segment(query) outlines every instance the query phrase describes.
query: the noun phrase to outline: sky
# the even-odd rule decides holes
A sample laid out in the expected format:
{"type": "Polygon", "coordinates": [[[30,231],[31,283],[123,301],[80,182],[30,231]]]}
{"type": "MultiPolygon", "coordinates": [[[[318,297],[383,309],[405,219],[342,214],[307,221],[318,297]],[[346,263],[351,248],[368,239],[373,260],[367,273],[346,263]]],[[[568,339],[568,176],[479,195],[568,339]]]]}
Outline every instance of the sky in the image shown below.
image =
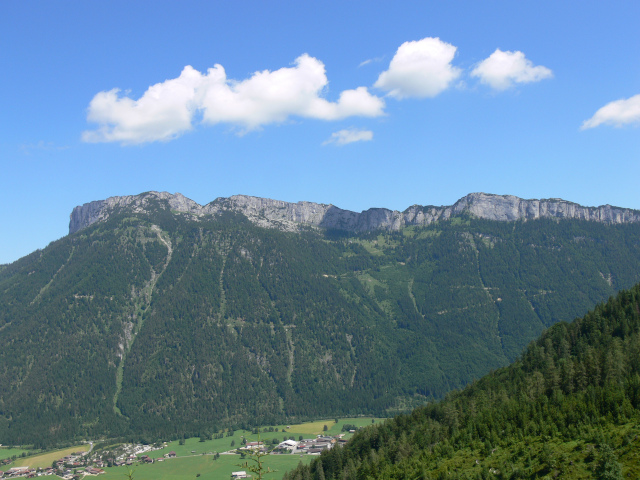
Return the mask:
{"type": "Polygon", "coordinates": [[[66,235],[73,207],[95,200],[150,191],[179,192],[201,204],[238,193],[293,202],[306,200],[358,211],[378,206],[402,211],[412,205],[450,205],[470,192],[509,194],[525,198],[559,198],[590,206],[609,204],[640,210],[640,1],[483,0],[411,1],[342,0],[338,2],[262,1],[28,1],[4,3],[0,20],[0,213],[0,264],[9,263],[66,235]]]}

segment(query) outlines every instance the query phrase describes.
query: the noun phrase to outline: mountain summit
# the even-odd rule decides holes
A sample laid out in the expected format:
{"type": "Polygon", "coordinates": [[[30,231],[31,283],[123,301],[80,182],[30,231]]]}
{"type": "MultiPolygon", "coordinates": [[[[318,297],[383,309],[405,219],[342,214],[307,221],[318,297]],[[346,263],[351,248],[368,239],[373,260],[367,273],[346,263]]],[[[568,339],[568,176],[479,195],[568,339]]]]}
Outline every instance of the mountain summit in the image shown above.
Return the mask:
{"type": "Polygon", "coordinates": [[[304,226],[320,227],[357,232],[370,231],[379,229],[396,231],[408,226],[427,226],[435,221],[444,220],[465,213],[481,219],[500,221],[532,220],[542,218],[565,218],[586,220],[612,224],[640,222],[640,211],[609,206],[586,207],[560,199],[525,200],[515,196],[480,193],[471,193],[450,206],[426,206],[414,205],[401,212],[382,208],[372,208],[359,213],[347,210],[331,205],[303,201],[295,203],[243,195],[236,195],[226,198],[221,197],[203,206],[179,193],[173,194],[166,192],[148,192],[141,195],[113,197],[75,207],[70,217],[69,234],[73,233],[94,223],[108,218],[110,214],[124,207],[129,207],[136,211],[144,211],[150,202],[161,201],[173,212],[189,214],[195,219],[225,211],[233,211],[245,215],[250,221],[259,226],[293,232],[304,226]]]}
{"type": "Polygon", "coordinates": [[[0,444],[50,444],[85,438],[136,436],[150,441],[216,432],[223,428],[362,414],[391,415],[438,397],[514,360],[546,327],[584,314],[593,305],[640,281],[640,224],[637,211],[609,207],[589,208],[558,200],[531,200],[472,193],[449,207],[412,207],[401,213],[378,208],[355,214],[330,205],[284,202],[241,196],[218,199],[203,207],[179,194],[151,192],[131,197],[116,197],[75,208],[71,218],[72,233],[0,270],[0,444]]]}

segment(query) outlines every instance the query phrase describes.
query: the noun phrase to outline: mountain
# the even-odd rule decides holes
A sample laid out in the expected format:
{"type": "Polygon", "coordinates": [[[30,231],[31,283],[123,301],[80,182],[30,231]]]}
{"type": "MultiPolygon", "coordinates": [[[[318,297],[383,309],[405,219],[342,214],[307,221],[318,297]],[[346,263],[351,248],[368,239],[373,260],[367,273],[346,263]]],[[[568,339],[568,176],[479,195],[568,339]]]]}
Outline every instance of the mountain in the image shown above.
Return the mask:
{"type": "Polygon", "coordinates": [[[360,214],[304,202],[296,204],[240,196],[217,200],[203,207],[178,194],[148,192],[137,196],[111,198],[77,207],[71,215],[70,234],[0,270],[0,443],[46,445],[76,438],[135,436],[150,440],[211,432],[223,427],[368,413],[393,414],[442,396],[514,360],[546,327],[585,314],[593,305],[640,281],[640,212],[612,207],[583,207],[559,200],[527,200],[474,193],[450,207],[413,207],[401,213],[377,208],[360,214]]]}
{"type": "Polygon", "coordinates": [[[314,478],[369,479],[485,479],[490,478],[513,479],[553,478],[617,480],[640,478],[640,284],[601,304],[582,318],[556,324],[530,345],[516,363],[490,374],[461,391],[450,393],[445,400],[423,407],[357,433],[344,447],[325,452],[309,466],[301,466],[284,476],[285,480],[302,480],[314,478]]]}
{"type": "Polygon", "coordinates": [[[195,219],[224,211],[234,211],[242,214],[256,225],[290,231],[296,231],[305,226],[310,226],[359,232],[382,229],[397,231],[408,226],[427,226],[434,222],[444,220],[466,212],[476,218],[500,221],[535,220],[541,218],[556,218],[590,220],[609,224],[634,223],[640,222],[640,211],[609,206],[586,207],[559,199],[527,200],[508,195],[494,195],[482,193],[472,193],[459,200],[452,206],[424,206],[414,205],[402,212],[379,208],[373,208],[360,213],[344,210],[332,205],[303,202],[294,203],[242,195],[237,195],[227,198],[218,198],[204,207],[178,193],[149,192],[138,196],[112,197],[106,200],[91,202],[75,208],[70,217],[69,234],[73,233],[96,222],[108,218],[110,214],[126,206],[136,211],[143,211],[148,202],[159,200],[167,202],[172,211],[190,214],[195,219]]]}

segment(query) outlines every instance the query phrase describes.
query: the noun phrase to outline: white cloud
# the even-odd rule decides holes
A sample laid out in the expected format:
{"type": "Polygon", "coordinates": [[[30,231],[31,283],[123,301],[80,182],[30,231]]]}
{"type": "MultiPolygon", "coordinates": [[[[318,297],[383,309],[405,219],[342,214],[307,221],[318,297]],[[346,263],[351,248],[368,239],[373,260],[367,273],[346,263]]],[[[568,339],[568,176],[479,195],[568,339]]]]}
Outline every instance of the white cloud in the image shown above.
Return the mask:
{"type": "Polygon", "coordinates": [[[190,66],[186,66],[179,77],[149,87],[140,99],[134,100],[126,96],[120,98],[118,89],[100,92],[94,96],[89,105],[87,120],[100,126],[97,130],[83,132],[82,139],[88,142],[120,142],[125,144],[172,140],[192,127],[191,121],[197,107],[195,100],[197,89],[202,82],[202,75],[190,66]]]}
{"type": "Polygon", "coordinates": [[[355,142],[364,141],[371,141],[373,138],[373,132],[368,130],[364,130],[353,128],[345,129],[333,133],[330,138],[323,143],[323,145],[332,144],[340,145],[344,145],[355,142]]]}
{"type": "Polygon", "coordinates": [[[388,91],[390,96],[400,99],[411,97],[434,97],[448,88],[454,80],[460,76],[462,70],[450,65],[458,48],[437,38],[428,37],[418,41],[410,41],[402,44],[391,61],[388,70],[380,74],[374,86],[383,90],[388,91]]]}
{"type": "Polygon", "coordinates": [[[532,62],[526,58],[523,52],[519,51],[513,52],[497,50],[487,58],[478,64],[471,72],[471,76],[480,78],[481,82],[487,84],[497,90],[504,90],[512,87],[514,83],[525,83],[536,82],[553,76],[552,71],[546,67],[542,66],[534,66],[532,62]]]}
{"type": "Polygon", "coordinates": [[[375,57],[377,58],[373,58],[362,61],[358,66],[361,67],[375,62],[376,63],[381,62],[383,59],[383,57],[375,57]]]}
{"type": "Polygon", "coordinates": [[[242,125],[249,129],[270,123],[282,122],[292,115],[325,120],[337,120],[352,116],[365,116],[372,117],[382,115],[384,106],[383,100],[369,93],[366,87],[360,87],[354,90],[346,90],[341,93],[337,102],[330,102],[319,95],[328,83],[323,62],[305,54],[296,59],[294,67],[280,69],[272,72],[268,71],[257,72],[250,78],[241,82],[228,81],[223,68],[219,65],[208,71],[205,82],[201,104],[204,113],[203,120],[209,123],[228,122],[242,125]]]}
{"type": "Polygon", "coordinates": [[[631,124],[635,123],[640,124],[640,93],[628,99],[622,99],[611,102],[601,108],[595,113],[593,117],[583,122],[581,129],[583,130],[596,127],[602,124],[608,124],[620,127],[626,124],[631,124]]]}
{"type": "Polygon", "coordinates": [[[291,116],[297,116],[325,120],[338,120],[353,116],[376,117],[384,114],[384,100],[370,93],[365,86],[343,91],[336,102],[330,102],[321,96],[328,83],[324,64],[317,59],[305,54],[296,59],[294,66],[272,71],[266,70],[254,73],[250,78],[240,81],[228,79],[222,65],[216,65],[203,74],[189,66],[185,67],[179,77],[152,86],[137,101],[125,96],[119,98],[119,89],[98,93],[89,104],[88,120],[99,125],[97,130],[83,132],[83,140],[91,142],[103,142],[116,141],[126,144],[170,140],[191,129],[195,113],[201,110],[203,124],[229,123],[251,130],[267,124],[282,122],[291,116]]]}

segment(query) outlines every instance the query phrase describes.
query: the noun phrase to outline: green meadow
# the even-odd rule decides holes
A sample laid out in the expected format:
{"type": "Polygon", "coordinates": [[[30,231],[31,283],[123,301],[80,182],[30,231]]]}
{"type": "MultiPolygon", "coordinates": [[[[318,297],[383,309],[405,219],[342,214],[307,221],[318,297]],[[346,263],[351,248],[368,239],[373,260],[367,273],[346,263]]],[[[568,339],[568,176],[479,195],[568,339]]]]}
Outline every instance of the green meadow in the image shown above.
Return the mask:
{"type": "MultiPolygon", "coordinates": [[[[163,462],[158,462],[153,464],[130,467],[133,473],[133,480],[181,480],[185,479],[212,480],[229,480],[232,471],[244,470],[249,471],[245,466],[239,466],[250,460],[247,458],[243,460],[240,455],[221,455],[217,460],[211,455],[201,455],[168,459],[163,462]]],[[[282,479],[285,472],[296,467],[301,461],[306,464],[315,457],[307,455],[302,456],[296,455],[270,455],[264,458],[264,464],[277,472],[266,477],[275,480],[282,479]]],[[[106,474],[98,477],[102,480],[123,480],[129,475],[126,467],[105,468],[106,474]]]]}
{"type": "Polygon", "coordinates": [[[10,458],[15,455],[20,456],[24,451],[24,453],[28,453],[28,451],[23,449],[17,448],[12,448],[0,447],[0,460],[8,458],[10,458]]]}
{"type": "MultiPolygon", "coordinates": [[[[230,436],[201,442],[199,438],[186,438],[182,446],[178,440],[170,442],[162,449],[145,453],[155,460],[172,451],[176,453],[176,457],[152,464],[137,464],[130,467],[134,480],[175,480],[179,479],[218,480],[227,480],[233,471],[248,470],[242,465],[252,461],[248,455],[244,460],[238,454],[222,454],[216,459],[214,454],[225,452],[240,447],[244,436],[249,442],[258,440],[258,435],[246,430],[237,430],[230,436]]],[[[312,438],[319,434],[340,435],[344,423],[359,427],[366,426],[385,420],[368,416],[342,419],[330,419],[300,424],[270,426],[261,428],[260,440],[270,443],[274,438],[281,442],[285,438],[293,437],[297,440],[301,437],[312,438]],[[327,430],[323,431],[326,424],[327,430]]],[[[294,468],[301,462],[306,464],[315,457],[308,455],[281,454],[264,456],[264,464],[277,471],[266,478],[280,480],[285,472],[294,468]]],[[[127,467],[105,468],[106,474],[99,477],[104,480],[124,480],[128,473],[127,467]]],[[[352,434],[347,433],[344,438],[349,438],[352,434]]]]}
{"type": "MultiPolygon", "coordinates": [[[[356,417],[354,418],[338,419],[338,423],[335,423],[335,419],[311,422],[295,425],[290,425],[290,429],[286,431],[291,431],[293,436],[295,436],[298,441],[298,435],[301,434],[306,437],[324,434],[333,436],[342,433],[342,425],[349,424],[358,427],[362,427],[383,421],[384,419],[368,417],[356,417]],[[328,430],[324,431],[324,426],[326,425],[328,430]]],[[[345,438],[350,438],[351,434],[345,432],[345,438]]]]}
{"type": "MultiPolygon", "coordinates": [[[[358,427],[370,425],[374,422],[379,423],[385,419],[367,417],[358,417],[354,418],[339,419],[337,424],[334,419],[330,419],[299,424],[269,426],[261,428],[260,439],[269,443],[275,438],[280,442],[286,438],[293,437],[298,440],[300,436],[311,438],[324,433],[328,435],[337,435],[341,433],[343,424],[350,424],[358,427]],[[329,429],[324,431],[324,424],[329,429]],[[275,431],[268,431],[271,427],[275,431]]],[[[151,458],[161,457],[171,451],[175,452],[178,457],[207,454],[217,452],[222,453],[240,447],[244,436],[249,441],[258,441],[258,435],[246,430],[235,430],[233,436],[226,436],[221,439],[206,440],[202,443],[198,437],[186,439],[183,446],[177,441],[169,442],[165,448],[148,453],[151,458]],[[234,446],[230,445],[233,441],[234,446]]],[[[352,435],[346,432],[345,439],[352,435]]]]}
{"type": "MultiPolygon", "coordinates": [[[[106,473],[98,478],[105,480],[125,480],[131,470],[134,480],[176,480],[181,479],[216,480],[227,480],[233,471],[248,470],[246,463],[253,463],[249,455],[242,459],[240,455],[223,453],[240,447],[244,437],[249,442],[258,440],[258,435],[246,430],[236,430],[232,435],[217,439],[202,441],[197,437],[185,439],[182,446],[178,440],[169,442],[165,448],[145,453],[154,459],[160,458],[172,451],[176,453],[176,457],[151,464],[136,463],[130,467],[113,467],[104,469],[106,473]],[[215,453],[221,453],[217,459],[215,453]]],[[[296,441],[301,437],[312,438],[320,434],[335,435],[345,432],[345,438],[350,438],[352,434],[342,431],[343,425],[347,424],[362,428],[385,419],[368,417],[355,417],[335,420],[329,419],[299,424],[269,426],[261,428],[260,439],[269,445],[274,438],[280,442],[293,436],[296,441]]],[[[264,464],[276,471],[266,477],[275,480],[281,479],[285,472],[294,468],[301,462],[308,463],[315,457],[308,455],[281,454],[264,456],[264,464]]],[[[82,445],[17,459],[10,467],[25,465],[33,467],[45,467],[73,451],[87,450],[89,445],[82,445]]],[[[9,458],[14,455],[20,456],[26,449],[0,447],[0,459],[9,458]]]]}

